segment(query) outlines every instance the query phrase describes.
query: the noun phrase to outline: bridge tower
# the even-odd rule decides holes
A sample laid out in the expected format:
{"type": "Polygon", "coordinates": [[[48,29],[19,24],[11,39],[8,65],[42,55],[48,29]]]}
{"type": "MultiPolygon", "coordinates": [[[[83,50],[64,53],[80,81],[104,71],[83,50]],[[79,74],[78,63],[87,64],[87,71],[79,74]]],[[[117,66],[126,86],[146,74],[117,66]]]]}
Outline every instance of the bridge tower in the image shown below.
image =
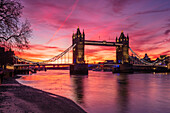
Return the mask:
{"type": "Polygon", "coordinates": [[[73,49],[73,65],[70,65],[70,74],[73,75],[88,75],[88,64],[85,64],[84,55],[84,47],[85,43],[84,45],[85,36],[84,29],[82,35],[78,26],[77,31],[76,33],[73,33],[72,40],[73,44],[72,42],[73,45],[76,44],[73,49]]]}
{"type": "Polygon", "coordinates": [[[121,43],[124,45],[117,46],[116,49],[116,57],[117,63],[121,64],[128,63],[129,63],[129,38],[128,34],[126,38],[124,34],[122,30],[120,37],[118,39],[116,36],[116,43],[121,43]]]}
{"type": "Polygon", "coordinates": [[[76,45],[73,49],[73,64],[84,64],[85,63],[84,58],[84,40],[85,38],[84,29],[82,35],[78,26],[77,31],[74,35],[74,32],[72,38],[73,42],[72,40],[74,46],[75,43],[76,45]]]}

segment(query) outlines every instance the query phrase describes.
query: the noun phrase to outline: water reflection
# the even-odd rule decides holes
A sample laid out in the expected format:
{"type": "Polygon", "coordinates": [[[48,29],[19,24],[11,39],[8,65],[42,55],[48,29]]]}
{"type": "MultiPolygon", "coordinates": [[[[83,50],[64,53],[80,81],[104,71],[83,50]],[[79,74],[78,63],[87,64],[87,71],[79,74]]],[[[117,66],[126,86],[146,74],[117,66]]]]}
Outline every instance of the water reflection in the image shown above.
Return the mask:
{"type": "Polygon", "coordinates": [[[117,88],[117,102],[118,112],[121,113],[126,113],[128,110],[129,94],[128,93],[129,88],[128,85],[128,75],[123,73],[122,73],[118,75],[117,78],[118,87],[117,88]]]}
{"type": "Polygon", "coordinates": [[[73,89],[74,95],[76,102],[80,104],[84,104],[84,79],[88,77],[86,76],[84,76],[80,75],[82,76],[75,75],[71,75],[70,77],[73,85],[73,89]]]}
{"type": "Polygon", "coordinates": [[[120,84],[128,84],[128,74],[124,73],[121,73],[117,75],[117,82],[120,84]]]}
{"type": "Polygon", "coordinates": [[[153,74],[149,73],[139,74],[133,73],[135,74],[113,74],[109,72],[99,72],[89,71],[89,76],[79,76],[69,75],[69,70],[50,70],[46,72],[39,71],[36,74],[23,76],[17,80],[21,83],[59,95],[69,98],[84,108],[87,112],[92,113],[150,113],[149,110],[153,113],[169,113],[170,109],[169,104],[170,106],[170,97],[169,93],[170,89],[170,74],[153,74]]]}

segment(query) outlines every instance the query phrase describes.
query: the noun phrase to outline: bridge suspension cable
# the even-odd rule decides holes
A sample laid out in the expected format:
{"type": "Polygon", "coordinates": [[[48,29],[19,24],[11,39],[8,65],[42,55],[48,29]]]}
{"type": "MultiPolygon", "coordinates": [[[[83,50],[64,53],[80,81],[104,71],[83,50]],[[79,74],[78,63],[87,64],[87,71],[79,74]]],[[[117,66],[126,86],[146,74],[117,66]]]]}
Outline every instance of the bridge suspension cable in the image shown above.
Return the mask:
{"type": "MultiPolygon", "coordinates": [[[[69,51],[75,47],[77,45],[75,44],[73,45],[72,45],[64,51],[56,56],[53,57],[47,60],[42,61],[40,62],[36,62],[24,59],[14,55],[14,59],[15,58],[23,62],[30,63],[37,63],[35,64],[44,63],[53,62],[60,59],[61,58],[65,55],[65,57],[67,52],[69,55],[69,51]]],[[[69,61],[69,60],[68,59],[68,61],[69,61]]]]}
{"type": "MultiPolygon", "coordinates": [[[[145,60],[138,55],[130,48],[129,48],[131,51],[136,57],[137,59],[138,57],[139,61],[147,65],[158,65],[160,63],[158,62],[159,60],[154,61],[156,62],[152,62],[152,63],[145,60]]],[[[130,56],[129,55],[130,59],[135,60],[130,56]]]]}
{"type": "Polygon", "coordinates": [[[14,58],[23,62],[30,63],[34,63],[32,64],[37,63],[39,62],[36,62],[24,59],[14,55],[14,58]]]}

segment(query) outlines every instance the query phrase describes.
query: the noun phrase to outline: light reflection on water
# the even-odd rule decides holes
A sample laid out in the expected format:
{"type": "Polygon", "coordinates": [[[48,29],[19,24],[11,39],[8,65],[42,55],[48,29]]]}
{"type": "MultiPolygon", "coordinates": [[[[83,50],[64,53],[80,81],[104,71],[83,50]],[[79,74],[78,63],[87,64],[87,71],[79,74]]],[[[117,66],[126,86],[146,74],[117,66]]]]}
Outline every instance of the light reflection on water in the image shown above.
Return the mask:
{"type": "Polygon", "coordinates": [[[49,70],[46,72],[42,71],[32,75],[25,75],[21,77],[18,81],[23,84],[37,88],[46,91],[59,95],[66,97],[71,99],[81,106],[90,113],[148,113],[169,113],[170,109],[170,74],[113,74],[110,72],[97,72],[89,71],[89,76],[81,76],[69,75],[69,70],[49,70]]]}

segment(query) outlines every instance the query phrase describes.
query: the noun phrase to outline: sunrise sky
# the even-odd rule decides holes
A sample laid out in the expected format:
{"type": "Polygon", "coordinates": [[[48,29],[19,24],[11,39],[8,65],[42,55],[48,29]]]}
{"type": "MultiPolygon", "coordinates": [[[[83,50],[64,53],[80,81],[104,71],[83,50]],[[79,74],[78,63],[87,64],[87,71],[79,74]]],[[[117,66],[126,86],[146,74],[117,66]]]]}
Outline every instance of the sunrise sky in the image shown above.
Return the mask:
{"type": "MultiPolygon", "coordinates": [[[[22,58],[34,60],[45,60],[57,55],[67,48],[72,44],[72,36],[73,32],[76,32],[78,25],[82,33],[84,28],[85,34],[85,40],[98,40],[115,41],[116,36],[119,37],[121,32],[123,31],[125,35],[129,34],[130,42],[130,47],[143,58],[146,52],[151,58],[155,58],[165,54],[170,55],[170,0],[21,0],[21,2],[24,6],[23,14],[22,18],[30,21],[32,28],[33,32],[32,37],[30,40],[30,49],[20,53],[16,52],[16,56],[17,55],[22,58]]],[[[102,61],[107,60],[116,59],[115,48],[116,47],[85,46],[85,58],[92,62],[102,61]]]]}

